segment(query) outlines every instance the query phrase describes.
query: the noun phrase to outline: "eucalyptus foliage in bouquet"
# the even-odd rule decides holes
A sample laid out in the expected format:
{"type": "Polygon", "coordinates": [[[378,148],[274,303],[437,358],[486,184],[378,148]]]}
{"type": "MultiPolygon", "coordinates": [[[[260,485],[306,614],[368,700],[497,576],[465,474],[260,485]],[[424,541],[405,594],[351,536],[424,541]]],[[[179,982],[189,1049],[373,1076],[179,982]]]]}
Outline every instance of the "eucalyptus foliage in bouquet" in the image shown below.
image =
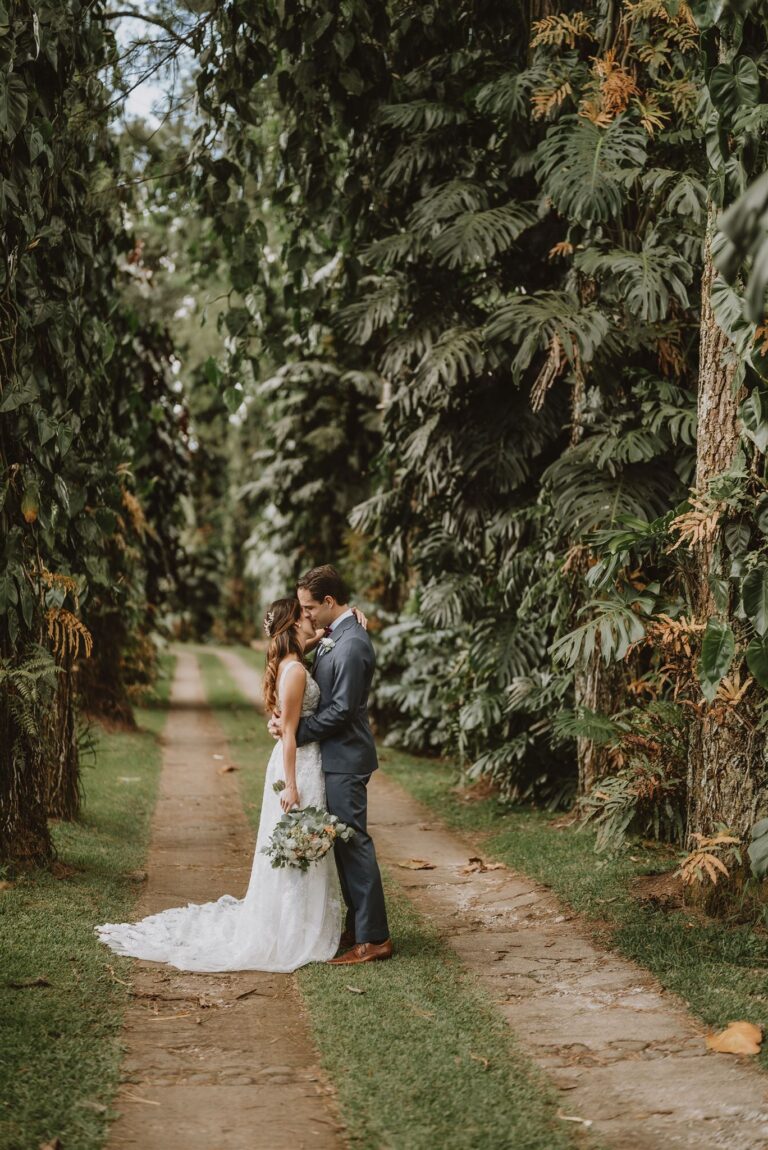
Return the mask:
{"type": "MultiPolygon", "coordinates": [[[[293,866],[306,873],[312,863],[324,857],[338,839],[348,841],[355,833],[353,829],[322,808],[310,806],[284,813],[272,834],[269,843],[262,850],[270,859],[272,867],[293,866]]],[[[277,793],[284,788],[285,784],[281,779],[272,787],[277,793]]]]}

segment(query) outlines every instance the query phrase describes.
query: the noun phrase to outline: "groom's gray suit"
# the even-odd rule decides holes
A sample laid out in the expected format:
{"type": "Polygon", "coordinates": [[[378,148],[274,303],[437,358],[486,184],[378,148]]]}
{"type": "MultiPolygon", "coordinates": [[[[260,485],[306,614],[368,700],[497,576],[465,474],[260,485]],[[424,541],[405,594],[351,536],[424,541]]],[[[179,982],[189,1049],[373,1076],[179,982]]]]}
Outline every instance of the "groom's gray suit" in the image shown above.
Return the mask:
{"type": "Polygon", "coordinates": [[[296,738],[298,747],[315,740],[320,742],[328,809],[356,831],[349,842],[337,842],[335,846],[336,862],[347,910],[347,928],[354,930],[356,942],[382,942],[389,936],[381,878],[372,841],[367,832],[367,782],[378,765],[375,743],[368,723],[367,702],[375,664],[374,650],[366,630],[352,616],[341,621],[332,631],[333,646],[324,650],[322,640],[316,654],[313,673],[321,692],[318,711],[300,720],[296,738]]]}

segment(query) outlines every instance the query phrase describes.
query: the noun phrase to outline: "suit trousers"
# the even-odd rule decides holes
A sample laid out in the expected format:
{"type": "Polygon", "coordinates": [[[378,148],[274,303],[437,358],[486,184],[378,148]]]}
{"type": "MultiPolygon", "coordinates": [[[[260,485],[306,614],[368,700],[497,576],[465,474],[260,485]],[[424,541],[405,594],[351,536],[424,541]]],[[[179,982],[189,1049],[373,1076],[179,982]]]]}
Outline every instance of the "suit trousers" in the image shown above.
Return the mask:
{"type": "Polygon", "coordinates": [[[385,941],[389,935],[381,877],[372,840],[367,832],[367,786],[370,776],[347,773],[325,773],[326,798],[329,812],[354,829],[355,833],[349,842],[337,841],[334,848],[342,892],[347,908],[346,928],[354,930],[356,943],[385,941]]]}

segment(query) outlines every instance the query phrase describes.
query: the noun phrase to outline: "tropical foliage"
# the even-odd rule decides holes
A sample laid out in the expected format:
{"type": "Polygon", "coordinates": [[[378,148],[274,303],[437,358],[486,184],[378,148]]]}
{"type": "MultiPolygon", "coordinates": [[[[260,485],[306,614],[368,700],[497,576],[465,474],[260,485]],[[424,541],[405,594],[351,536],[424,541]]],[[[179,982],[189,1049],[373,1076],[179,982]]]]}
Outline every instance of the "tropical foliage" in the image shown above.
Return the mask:
{"type": "MultiPolygon", "coordinates": [[[[387,740],[458,758],[471,778],[487,778],[507,798],[579,803],[607,847],[635,830],[680,842],[731,832],[741,843],[768,806],[764,745],[768,675],[768,426],[765,213],[766,28],[757,10],[664,0],[522,5],[515,1],[254,3],[248,0],[155,3],[129,56],[150,71],[169,59],[182,63],[181,95],[157,129],[117,129],[111,92],[129,84],[108,10],[71,4],[1,19],[4,215],[10,268],[3,396],[3,664],[10,674],[63,656],[42,629],[52,610],[117,672],[108,708],[129,718],[128,683],[142,674],[133,636],[165,631],[202,638],[254,637],[259,607],[312,563],[336,559],[379,628],[376,718],[387,740]]],[[[46,759],[13,705],[15,755],[46,759]]]]}

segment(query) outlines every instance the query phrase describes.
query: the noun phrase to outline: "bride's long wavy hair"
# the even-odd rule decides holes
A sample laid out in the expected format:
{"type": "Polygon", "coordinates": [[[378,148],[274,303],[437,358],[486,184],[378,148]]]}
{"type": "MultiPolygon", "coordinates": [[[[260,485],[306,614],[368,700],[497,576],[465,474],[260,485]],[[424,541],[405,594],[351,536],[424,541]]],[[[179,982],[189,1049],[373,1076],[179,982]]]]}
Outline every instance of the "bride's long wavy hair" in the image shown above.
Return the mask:
{"type": "Polygon", "coordinates": [[[276,689],[278,669],[282,660],[290,653],[296,654],[299,660],[303,660],[303,648],[296,631],[296,625],[301,619],[301,606],[297,598],[283,598],[273,602],[265,615],[264,630],[269,640],[263,683],[264,702],[266,710],[271,713],[275,712],[277,701],[276,689]]]}

